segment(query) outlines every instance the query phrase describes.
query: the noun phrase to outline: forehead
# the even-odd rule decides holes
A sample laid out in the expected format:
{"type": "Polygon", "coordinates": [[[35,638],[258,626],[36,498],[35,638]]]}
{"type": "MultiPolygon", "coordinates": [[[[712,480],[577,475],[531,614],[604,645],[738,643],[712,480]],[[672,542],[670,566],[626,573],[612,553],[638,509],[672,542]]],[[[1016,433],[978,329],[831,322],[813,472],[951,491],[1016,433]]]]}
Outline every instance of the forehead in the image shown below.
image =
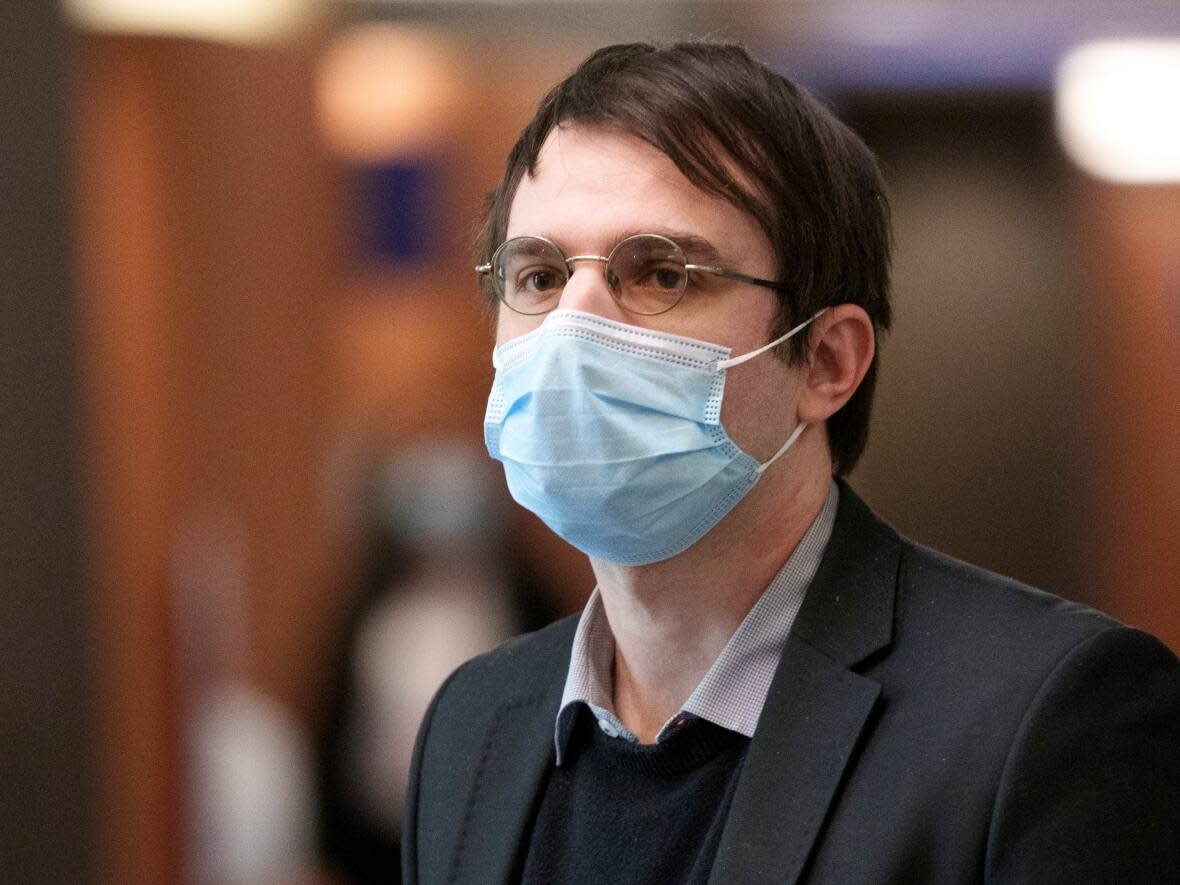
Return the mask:
{"type": "Polygon", "coordinates": [[[756,219],[719,197],[701,191],[682,174],[670,158],[651,145],[635,137],[608,129],[568,124],[552,130],[540,151],[535,175],[524,175],[513,198],[508,219],[507,237],[529,234],[546,236],[567,250],[605,252],[622,237],[639,232],[685,232],[709,241],[721,254],[741,256],[751,251],[741,246],[769,246],[756,219]]]}

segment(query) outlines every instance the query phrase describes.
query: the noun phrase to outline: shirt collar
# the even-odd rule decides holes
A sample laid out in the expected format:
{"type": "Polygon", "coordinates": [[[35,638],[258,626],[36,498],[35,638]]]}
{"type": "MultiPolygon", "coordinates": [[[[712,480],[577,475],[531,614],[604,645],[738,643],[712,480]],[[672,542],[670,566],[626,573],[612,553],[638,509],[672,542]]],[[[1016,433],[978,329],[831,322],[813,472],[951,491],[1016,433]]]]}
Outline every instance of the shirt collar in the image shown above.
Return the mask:
{"type": "MultiPolygon", "coordinates": [[[[657,743],[688,719],[700,718],[752,738],[785,642],[830,537],[838,504],[838,485],[832,481],[823,507],[784,565],[744,619],[678,713],[661,728],[657,743]]],[[[570,663],[555,726],[555,749],[559,766],[572,731],[578,704],[589,706],[604,732],[633,742],[638,740],[615,716],[612,705],[614,641],[597,586],[582,612],[573,641],[570,663]]]]}

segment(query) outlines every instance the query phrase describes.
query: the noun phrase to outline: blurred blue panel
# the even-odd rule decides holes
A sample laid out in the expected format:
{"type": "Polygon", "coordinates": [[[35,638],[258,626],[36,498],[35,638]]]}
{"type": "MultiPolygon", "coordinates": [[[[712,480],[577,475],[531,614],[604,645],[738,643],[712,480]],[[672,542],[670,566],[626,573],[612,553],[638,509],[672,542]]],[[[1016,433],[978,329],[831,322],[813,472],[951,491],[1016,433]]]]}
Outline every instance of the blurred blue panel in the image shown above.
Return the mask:
{"type": "Polygon", "coordinates": [[[438,257],[443,239],[440,234],[437,208],[440,204],[440,187],[443,179],[436,161],[415,159],[365,167],[360,170],[360,224],[362,248],[366,259],[399,264],[419,264],[429,262],[438,257]]]}
{"type": "Polygon", "coordinates": [[[822,93],[836,94],[846,91],[990,91],[1050,91],[1058,62],[1064,52],[1085,41],[1121,37],[1173,36],[1180,32],[1180,0],[1075,0],[1073,4],[1019,3],[1002,0],[974,0],[970,3],[942,4],[919,0],[832,0],[818,6],[810,30],[794,41],[769,47],[768,58],[779,71],[822,93]]]}
{"type": "Polygon", "coordinates": [[[1021,46],[1020,51],[996,51],[991,46],[977,46],[969,48],[927,47],[846,46],[830,43],[812,45],[771,60],[779,71],[821,93],[836,94],[845,91],[1043,91],[1051,88],[1058,47],[1038,45],[1021,46]]]}

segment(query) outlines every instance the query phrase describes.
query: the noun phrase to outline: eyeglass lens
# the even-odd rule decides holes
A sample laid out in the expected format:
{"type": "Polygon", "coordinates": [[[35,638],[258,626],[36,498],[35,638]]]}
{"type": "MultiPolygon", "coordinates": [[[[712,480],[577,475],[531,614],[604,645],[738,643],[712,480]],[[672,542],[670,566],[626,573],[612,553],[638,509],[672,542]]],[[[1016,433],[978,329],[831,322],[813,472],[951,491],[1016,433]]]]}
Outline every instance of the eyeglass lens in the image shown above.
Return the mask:
{"type": "MultiPolygon", "coordinates": [[[[630,312],[652,315],[664,312],[675,306],[682,296],[687,282],[686,259],[680,247],[669,239],[656,235],[638,235],[623,240],[612,251],[603,268],[609,288],[618,303],[630,312]]],[[[523,314],[540,314],[555,308],[572,271],[565,257],[555,245],[541,238],[524,236],[505,241],[493,258],[493,273],[500,296],[509,308],[523,314]]]]}

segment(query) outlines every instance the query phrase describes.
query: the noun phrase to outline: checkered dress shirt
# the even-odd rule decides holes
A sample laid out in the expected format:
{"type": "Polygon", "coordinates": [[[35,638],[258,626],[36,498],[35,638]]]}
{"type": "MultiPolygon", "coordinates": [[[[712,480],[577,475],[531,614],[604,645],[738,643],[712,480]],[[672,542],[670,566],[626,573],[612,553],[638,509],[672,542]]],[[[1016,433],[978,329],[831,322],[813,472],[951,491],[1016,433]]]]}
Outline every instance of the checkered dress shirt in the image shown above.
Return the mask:
{"type": "MultiPolygon", "coordinates": [[[[838,486],[832,481],[824,506],[782,568],[744,619],[679,712],[666,722],[657,736],[657,743],[689,719],[700,718],[752,738],[785,642],[830,537],[838,504],[838,486]]],[[[637,743],[637,737],[619,721],[612,710],[614,639],[603,609],[599,590],[595,588],[579,620],[572,648],[571,659],[554,733],[558,766],[571,733],[579,703],[589,707],[605,734],[637,743]]]]}

